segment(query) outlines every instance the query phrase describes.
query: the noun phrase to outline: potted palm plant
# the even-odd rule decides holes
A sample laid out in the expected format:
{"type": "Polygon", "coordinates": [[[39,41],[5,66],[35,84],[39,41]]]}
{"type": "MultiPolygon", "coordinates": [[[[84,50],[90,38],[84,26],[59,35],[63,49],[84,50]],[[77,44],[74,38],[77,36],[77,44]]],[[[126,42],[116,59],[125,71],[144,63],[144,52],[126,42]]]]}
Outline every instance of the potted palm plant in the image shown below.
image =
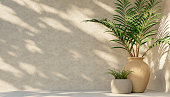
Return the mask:
{"type": "Polygon", "coordinates": [[[114,78],[111,82],[111,92],[114,93],[118,93],[125,94],[133,92],[132,91],[132,83],[130,79],[127,79],[127,77],[131,72],[132,71],[121,70],[123,71],[118,71],[109,69],[109,70],[108,74],[112,74],[110,75],[114,76],[114,78]]]}
{"type": "Polygon", "coordinates": [[[127,70],[134,71],[127,78],[132,80],[133,88],[132,92],[144,92],[148,83],[150,76],[150,71],[149,67],[143,60],[144,57],[149,50],[158,45],[162,43],[166,43],[170,45],[170,36],[166,36],[162,38],[157,39],[155,36],[158,29],[153,26],[158,25],[161,18],[160,7],[158,6],[161,1],[159,0],[134,0],[134,2],[131,1],[133,0],[115,0],[115,6],[117,14],[113,15],[113,19],[112,21],[107,19],[96,19],[86,20],[87,22],[91,22],[98,23],[104,25],[107,29],[108,27],[107,32],[111,33],[112,35],[116,37],[116,39],[110,40],[117,43],[121,45],[117,47],[112,47],[115,48],[120,48],[127,51],[129,54],[129,63],[124,66],[124,69],[127,70]],[[145,44],[150,45],[146,48],[147,50],[142,53],[143,52],[142,48],[145,44]]]}

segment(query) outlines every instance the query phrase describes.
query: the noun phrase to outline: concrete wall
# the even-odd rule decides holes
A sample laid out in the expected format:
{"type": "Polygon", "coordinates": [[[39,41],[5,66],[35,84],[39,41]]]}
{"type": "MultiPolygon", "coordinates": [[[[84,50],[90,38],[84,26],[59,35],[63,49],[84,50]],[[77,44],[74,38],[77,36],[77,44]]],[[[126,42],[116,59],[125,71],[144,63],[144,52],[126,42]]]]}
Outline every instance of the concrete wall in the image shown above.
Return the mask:
{"type": "MultiPolygon", "coordinates": [[[[0,0],[0,70],[0,91],[7,90],[55,90],[110,90],[110,82],[112,78],[111,76],[106,74],[107,69],[113,68],[120,69],[127,61],[128,54],[125,51],[117,49],[112,50],[111,48],[114,43],[107,42],[114,37],[106,33],[102,33],[106,30],[100,25],[91,23],[87,23],[81,22],[86,19],[97,18],[101,18],[106,17],[111,19],[112,15],[114,12],[113,0],[0,0]]],[[[148,88],[150,89],[154,89],[170,91],[170,84],[169,73],[170,67],[168,67],[169,62],[169,58],[167,52],[165,57],[159,57],[153,58],[160,53],[157,48],[153,50],[151,52],[152,57],[148,57],[145,61],[150,64],[152,72],[151,79],[148,88]],[[160,58],[166,62],[162,63],[162,69],[161,70],[158,68],[160,63],[160,58]]],[[[168,4],[169,0],[165,0],[165,4],[166,6],[164,10],[165,15],[168,16],[170,9],[168,4]]]]}

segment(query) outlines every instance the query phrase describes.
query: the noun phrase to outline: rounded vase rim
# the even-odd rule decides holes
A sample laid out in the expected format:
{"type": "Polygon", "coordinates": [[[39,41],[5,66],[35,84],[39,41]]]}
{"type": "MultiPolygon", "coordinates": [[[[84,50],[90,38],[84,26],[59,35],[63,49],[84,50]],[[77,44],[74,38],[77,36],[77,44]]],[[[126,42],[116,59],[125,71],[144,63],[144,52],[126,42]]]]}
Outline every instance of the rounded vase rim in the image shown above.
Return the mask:
{"type": "Polygon", "coordinates": [[[144,57],[128,57],[128,59],[144,59],[144,57]]]}

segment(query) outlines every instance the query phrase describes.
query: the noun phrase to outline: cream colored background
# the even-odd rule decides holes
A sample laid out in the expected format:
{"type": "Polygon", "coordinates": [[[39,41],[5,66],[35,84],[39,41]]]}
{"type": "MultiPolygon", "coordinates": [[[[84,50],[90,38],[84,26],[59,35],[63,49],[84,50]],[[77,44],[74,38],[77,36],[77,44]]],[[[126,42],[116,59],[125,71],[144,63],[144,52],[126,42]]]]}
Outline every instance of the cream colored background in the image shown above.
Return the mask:
{"type": "MultiPolygon", "coordinates": [[[[170,54],[169,50],[170,50],[169,46],[165,44],[163,44],[158,47],[155,47],[155,48],[151,50],[150,54],[148,55],[148,59],[145,61],[150,65],[152,74],[151,75],[150,81],[148,87],[148,88],[156,90],[162,90],[160,91],[170,92],[170,54]]],[[[170,0],[163,0],[162,8],[163,18],[159,27],[159,32],[157,36],[159,39],[159,37],[163,37],[167,35],[170,35],[170,4],[170,0]],[[169,28],[166,29],[165,26],[169,27],[169,28]]]]}
{"type": "MultiPolygon", "coordinates": [[[[124,51],[116,49],[112,50],[111,48],[114,43],[107,42],[114,37],[106,33],[102,33],[106,30],[100,25],[81,22],[86,19],[107,17],[111,19],[112,15],[114,12],[113,0],[0,0],[0,91],[15,90],[110,90],[110,82],[112,78],[111,76],[106,74],[107,69],[113,68],[120,69],[127,61],[128,54],[124,51]]],[[[148,86],[149,89],[153,89],[165,91],[170,91],[170,69],[168,52],[166,54],[163,49],[164,45],[154,49],[149,53],[149,57],[145,61],[150,64],[152,73],[150,82],[148,86]]],[[[168,21],[170,14],[170,0],[165,0],[163,13],[168,17],[163,20],[168,21]]],[[[168,51],[169,47],[165,48],[168,51]]]]}

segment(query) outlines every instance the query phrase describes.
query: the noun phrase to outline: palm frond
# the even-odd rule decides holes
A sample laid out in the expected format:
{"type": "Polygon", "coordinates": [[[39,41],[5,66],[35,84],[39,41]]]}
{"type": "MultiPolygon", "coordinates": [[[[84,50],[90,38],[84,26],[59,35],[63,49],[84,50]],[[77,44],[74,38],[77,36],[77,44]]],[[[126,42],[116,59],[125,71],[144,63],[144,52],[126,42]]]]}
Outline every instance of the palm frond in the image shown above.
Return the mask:
{"type": "Polygon", "coordinates": [[[153,27],[160,23],[159,22],[162,17],[161,13],[160,12],[161,8],[158,4],[162,1],[160,0],[135,0],[133,5],[132,0],[115,0],[115,6],[117,14],[115,15],[113,15],[112,21],[107,19],[96,19],[86,20],[87,22],[91,22],[98,23],[103,25],[108,29],[106,30],[117,38],[110,41],[115,42],[119,44],[120,46],[112,47],[115,48],[120,48],[125,50],[128,51],[129,55],[132,57],[139,57],[139,53],[142,45],[143,45],[150,42],[155,42],[147,49],[149,50],[155,46],[160,44],[161,43],[168,43],[169,45],[169,38],[165,37],[161,39],[158,39],[154,38],[158,29],[157,29],[153,27]]]}

